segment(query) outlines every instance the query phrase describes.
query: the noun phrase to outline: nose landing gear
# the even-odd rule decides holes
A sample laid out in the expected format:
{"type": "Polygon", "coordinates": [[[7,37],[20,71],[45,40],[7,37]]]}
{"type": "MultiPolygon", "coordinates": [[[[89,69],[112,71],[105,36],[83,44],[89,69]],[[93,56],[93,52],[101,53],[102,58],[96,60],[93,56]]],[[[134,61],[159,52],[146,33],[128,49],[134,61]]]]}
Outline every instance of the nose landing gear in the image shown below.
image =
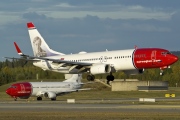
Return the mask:
{"type": "Polygon", "coordinates": [[[163,76],[164,74],[163,70],[160,70],[160,76],[163,76]]]}
{"type": "Polygon", "coordinates": [[[170,68],[170,66],[163,66],[165,67],[160,67],[160,75],[163,76],[164,74],[164,69],[170,68]]]}
{"type": "Polygon", "coordinates": [[[17,101],[17,97],[14,97],[14,101],[17,101]]]}

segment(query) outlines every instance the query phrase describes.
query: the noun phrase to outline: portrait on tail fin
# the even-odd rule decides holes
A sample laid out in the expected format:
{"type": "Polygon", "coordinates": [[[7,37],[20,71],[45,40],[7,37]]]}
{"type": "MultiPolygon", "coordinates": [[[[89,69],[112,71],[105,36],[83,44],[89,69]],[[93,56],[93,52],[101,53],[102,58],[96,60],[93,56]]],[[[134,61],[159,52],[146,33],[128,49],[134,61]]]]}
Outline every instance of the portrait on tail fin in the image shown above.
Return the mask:
{"type": "Polygon", "coordinates": [[[34,51],[34,56],[39,57],[46,57],[47,55],[46,51],[44,50],[43,50],[41,46],[42,42],[40,38],[41,37],[36,36],[33,41],[34,51]]]}

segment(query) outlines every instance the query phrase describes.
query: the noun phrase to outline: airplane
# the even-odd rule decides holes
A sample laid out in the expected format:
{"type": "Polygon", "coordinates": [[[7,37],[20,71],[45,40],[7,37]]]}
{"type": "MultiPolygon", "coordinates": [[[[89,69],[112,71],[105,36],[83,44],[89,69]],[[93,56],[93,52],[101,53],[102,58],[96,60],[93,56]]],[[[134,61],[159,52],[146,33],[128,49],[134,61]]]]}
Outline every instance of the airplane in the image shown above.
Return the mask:
{"type": "Polygon", "coordinates": [[[141,74],[143,73],[145,69],[156,68],[160,68],[160,75],[163,75],[163,70],[170,67],[170,65],[171,65],[177,61],[178,61],[178,57],[174,55],[169,51],[165,49],[159,48],[139,48],[135,47],[134,49],[119,50],[109,51],[108,50],[100,52],[94,52],[88,53],[83,51],[78,53],[79,54],[68,54],[66,55],[63,53],[55,51],[49,48],[48,44],[46,43],[44,39],[38,31],[35,26],[32,22],[28,22],[27,26],[34,55],[35,56],[31,56],[23,54],[18,45],[14,42],[15,47],[17,51],[20,56],[23,56],[23,58],[6,57],[4,58],[13,59],[23,59],[27,61],[33,61],[33,65],[34,65],[43,69],[44,70],[48,70],[56,72],[65,73],[75,74],[80,73],[88,73],[87,78],[87,80],[92,81],[96,78],[95,77],[94,75],[99,74],[108,74],[106,78],[107,79],[107,83],[109,83],[109,81],[113,81],[114,79],[113,73],[117,72],[122,71],[126,74],[132,75],[141,74]]]}
{"type": "Polygon", "coordinates": [[[57,99],[56,98],[57,96],[61,96],[72,92],[76,92],[84,90],[88,90],[92,89],[90,88],[79,89],[85,84],[87,83],[81,83],[82,76],[82,74],[72,74],[70,78],[62,82],[21,82],[13,84],[9,87],[6,91],[7,94],[14,98],[15,102],[17,99],[18,98],[23,99],[27,99],[31,96],[36,96],[38,101],[42,100],[42,97],[49,98],[53,101],[57,99]]]}

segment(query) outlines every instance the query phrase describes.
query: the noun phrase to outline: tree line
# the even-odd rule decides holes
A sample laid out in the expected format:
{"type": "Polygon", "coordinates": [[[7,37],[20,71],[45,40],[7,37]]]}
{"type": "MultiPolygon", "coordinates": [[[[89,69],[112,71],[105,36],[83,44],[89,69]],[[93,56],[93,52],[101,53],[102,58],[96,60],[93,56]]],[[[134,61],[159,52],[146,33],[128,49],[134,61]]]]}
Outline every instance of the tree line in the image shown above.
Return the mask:
{"type": "MultiPolygon", "coordinates": [[[[10,61],[6,59],[5,61],[1,62],[0,63],[0,85],[7,84],[7,83],[16,82],[22,80],[29,80],[36,79],[38,74],[38,78],[41,79],[64,79],[64,74],[50,71],[45,71],[40,68],[33,66],[32,62],[27,62],[27,63],[23,60],[14,60],[10,61]]],[[[146,69],[143,74],[135,75],[127,75],[122,72],[113,73],[116,79],[130,79],[149,80],[153,80],[168,81],[170,86],[175,86],[177,83],[180,87],[180,61],[178,61],[169,68],[165,70],[164,71],[164,75],[162,76],[160,76],[160,69],[146,69]]],[[[103,79],[107,78],[106,77],[106,74],[102,74],[100,75],[96,75],[96,78],[103,79]]],[[[83,74],[83,78],[86,79],[86,74],[83,74]]]]}

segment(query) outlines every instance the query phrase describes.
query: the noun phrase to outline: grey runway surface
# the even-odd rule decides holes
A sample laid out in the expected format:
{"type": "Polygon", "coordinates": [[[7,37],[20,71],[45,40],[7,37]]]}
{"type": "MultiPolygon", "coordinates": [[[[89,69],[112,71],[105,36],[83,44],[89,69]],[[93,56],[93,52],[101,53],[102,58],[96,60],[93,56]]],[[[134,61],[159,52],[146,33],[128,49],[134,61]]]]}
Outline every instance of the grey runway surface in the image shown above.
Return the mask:
{"type": "Polygon", "coordinates": [[[62,111],[64,112],[68,111],[72,112],[79,111],[79,112],[84,111],[89,112],[87,111],[99,112],[97,111],[108,112],[108,111],[115,112],[122,112],[120,111],[127,112],[154,112],[169,113],[180,112],[180,105],[134,105],[126,104],[128,105],[116,104],[78,104],[70,103],[72,104],[63,103],[63,104],[58,102],[50,103],[42,102],[38,103],[39,102],[23,103],[15,103],[11,102],[13,103],[0,103],[0,112],[13,111],[28,112],[28,111],[47,112],[47,111],[52,112],[62,111]]]}

